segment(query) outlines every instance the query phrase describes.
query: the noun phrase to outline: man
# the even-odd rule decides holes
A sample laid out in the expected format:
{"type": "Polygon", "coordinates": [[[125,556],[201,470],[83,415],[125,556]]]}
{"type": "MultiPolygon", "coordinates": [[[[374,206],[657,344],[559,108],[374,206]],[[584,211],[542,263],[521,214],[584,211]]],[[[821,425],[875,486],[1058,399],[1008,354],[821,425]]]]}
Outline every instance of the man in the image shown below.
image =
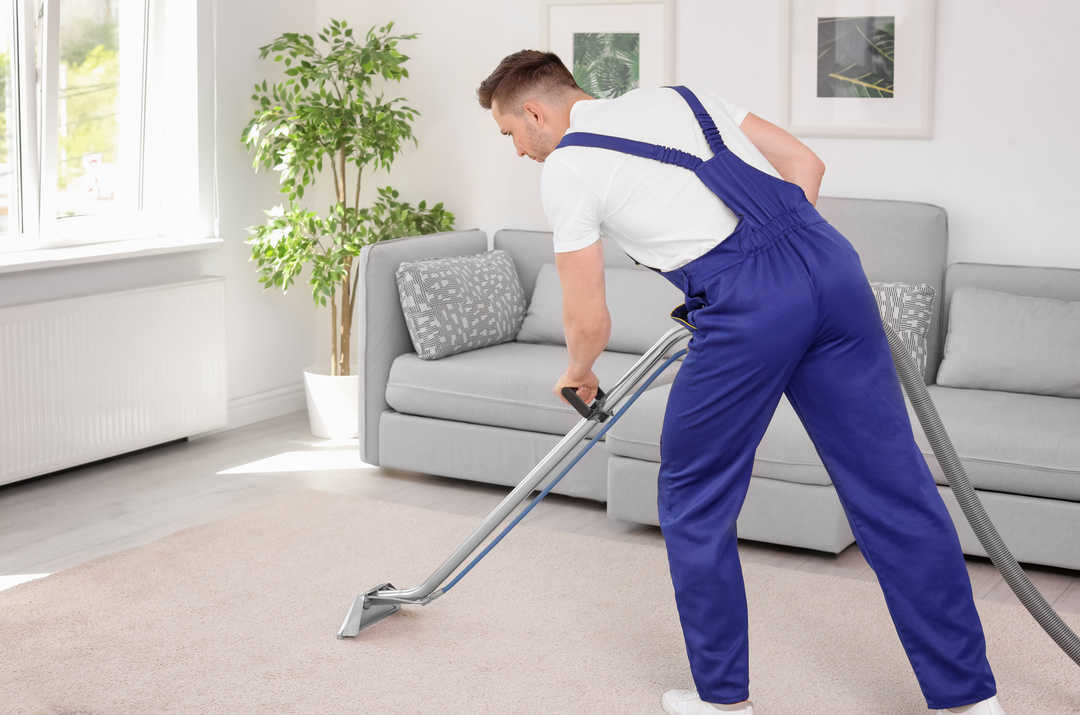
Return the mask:
{"type": "Polygon", "coordinates": [[[521,155],[542,163],[541,200],[553,230],[555,261],[563,289],[563,320],[570,363],[553,390],[572,385],[585,403],[594,400],[599,382],[591,367],[610,337],[610,320],[605,301],[601,231],[630,256],[678,286],[687,298],[671,315],[693,329],[687,353],[670,388],[660,440],[657,505],[695,689],[665,691],[661,704],[668,713],[753,712],[749,695],[747,610],[734,526],[750,480],[754,454],[782,394],[787,395],[826,466],[862,552],[878,577],[897,631],[929,708],[944,712],[1002,715],[958,535],[913,436],[875,298],[854,249],[814,208],[825,164],[790,133],[708,91],[680,86],[635,89],[615,99],[596,99],[581,90],[556,54],[525,50],[507,56],[477,90],[478,100],[521,155]]]}

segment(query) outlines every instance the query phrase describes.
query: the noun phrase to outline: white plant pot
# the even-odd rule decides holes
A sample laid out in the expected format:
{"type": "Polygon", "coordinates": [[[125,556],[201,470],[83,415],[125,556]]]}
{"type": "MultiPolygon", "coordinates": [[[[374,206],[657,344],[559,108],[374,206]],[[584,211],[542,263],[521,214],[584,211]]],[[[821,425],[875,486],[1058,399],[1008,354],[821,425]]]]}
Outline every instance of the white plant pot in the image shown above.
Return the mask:
{"type": "Polygon", "coordinates": [[[305,389],[311,435],[329,439],[356,438],[359,433],[359,389],[360,383],[359,366],[353,365],[350,369],[350,375],[341,376],[329,375],[329,368],[313,366],[304,369],[305,389]]]}

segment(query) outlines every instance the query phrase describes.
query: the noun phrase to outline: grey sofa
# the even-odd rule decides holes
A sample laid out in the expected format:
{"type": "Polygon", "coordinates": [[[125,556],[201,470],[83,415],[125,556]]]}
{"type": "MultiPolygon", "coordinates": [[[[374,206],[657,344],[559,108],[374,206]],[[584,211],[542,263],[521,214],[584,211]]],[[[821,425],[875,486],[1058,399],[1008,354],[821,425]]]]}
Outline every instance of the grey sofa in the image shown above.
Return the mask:
{"type": "MultiPolygon", "coordinates": [[[[355,329],[362,366],[359,446],[362,459],[371,464],[509,486],[516,484],[580,418],[551,392],[552,385],[566,367],[566,345],[512,341],[435,360],[419,360],[414,352],[399,303],[394,273],[401,261],[484,252],[493,248],[510,252],[529,301],[544,263],[553,263],[550,232],[503,229],[495,233],[490,248],[484,231],[468,230],[395,239],[366,247],[359,258],[361,304],[355,329]]],[[[948,303],[957,286],[976,285],[1007,292],[1080,301],[1080,270],[959,263],[947,266],[947,218],[944,209],[925,203],[820,196],[817,209],[855,245],[869,280],[925,282],[937,287],[924,376],[932,399],[990,516],[1018,561],[1080,570],[1080,399],[950,387],[934,383],[948,327],[948,303]]],[[[782,398],[756,454],[753,475],[736,527],[740,538],[838,553],[855,541],[841,504],[816,451],[786,397],[782,398]]],[[[611,518],[656,525],[660,426],[671,380],[681,363],[677,361],[652,385],[552,491],[602,502],[611,518]]],[[[648,337],[629,353],[606,349],[593,366],[602,387],[612,384],[657,337],[676,324],[668,313],[683,297],[660,276],[636,265],[609,239],[603,238],[606,265],[635,270],[655,296],[657,280],[670,287],[669,299],[642,314],[641,307],[608,302],[614,323],[643,325],[648,337]]],[[[909,402],[908,407],[914,433],[955,521],[965,553],[986,556],[951,492],[909,402]]]]}

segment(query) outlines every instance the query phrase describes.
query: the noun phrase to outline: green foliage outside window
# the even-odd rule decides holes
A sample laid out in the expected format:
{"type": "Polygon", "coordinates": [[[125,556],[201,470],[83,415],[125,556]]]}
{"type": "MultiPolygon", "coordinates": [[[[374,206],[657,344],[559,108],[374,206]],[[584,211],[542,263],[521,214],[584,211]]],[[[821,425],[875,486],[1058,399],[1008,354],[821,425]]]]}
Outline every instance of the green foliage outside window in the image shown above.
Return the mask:
{"type": "Polygon", "coordinates": [[[66,105],[66,130],[58,136],[59,155],[58,188],[62,190],[84,173],[83,159],[86,154],[101,154],[102,164],[115,164],[117,160],[117,105],[119,78],[119,58],[117,50],[99,44],[89,50],[81,62],[66,64],[66,87],[61,90],[61,99],[66,105]]]}

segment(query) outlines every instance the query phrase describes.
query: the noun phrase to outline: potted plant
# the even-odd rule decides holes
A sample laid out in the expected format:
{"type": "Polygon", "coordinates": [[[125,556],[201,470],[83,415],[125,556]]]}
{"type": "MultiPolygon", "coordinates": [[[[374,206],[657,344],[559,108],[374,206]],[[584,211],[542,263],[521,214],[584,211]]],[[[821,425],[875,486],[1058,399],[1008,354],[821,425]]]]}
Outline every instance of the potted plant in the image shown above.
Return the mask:
{"type": "Polygon", "coordinates": [[[309,34],[284,33],[259,49],[261,58],[284,63],[284,79],[274,84],[257,83],[252,98],[258,105],[241,138],[251,152],[256,173],[261,166],[278,172],[285,201],[266,211],[266,223],[249,228],[252,261],[258,262],[260,283],[287,291],[296,276],[310,263],[312,295],[317,304],[330,307],[331,338],[329,370],[305,369],[305,390],[312,433],[322,437],[353,437],[358,434],[359,380],[350,357],[350,341],[358,274],[354,276],[353,261],[365,245],[392,238],[452,230],[455,216],[438,203],[428,208],[424,200],[416,206],[397,201],[399,192],[388,185],[377,189],[379,197],[371,207],[359,207],[361,176],[366,166],[388,170],[404,139],[417,144],[410,123],[420,112],[406,105],[394,106],[404,98],[385,100],[370,91],[374,75],[393,81],[409,76],[403,64],[409,58],[396,49],[398,40],[413,39],[419,34],[389,35],[393,23],[368,31],[363,44],[353,39],[353,31],[344,21],[332,20],[317,36],[328,47],[320,51],[309,34]],[[328,172],[333,178],[335,200],[323,214],[300,204],[306,190],[328,172]]]}

